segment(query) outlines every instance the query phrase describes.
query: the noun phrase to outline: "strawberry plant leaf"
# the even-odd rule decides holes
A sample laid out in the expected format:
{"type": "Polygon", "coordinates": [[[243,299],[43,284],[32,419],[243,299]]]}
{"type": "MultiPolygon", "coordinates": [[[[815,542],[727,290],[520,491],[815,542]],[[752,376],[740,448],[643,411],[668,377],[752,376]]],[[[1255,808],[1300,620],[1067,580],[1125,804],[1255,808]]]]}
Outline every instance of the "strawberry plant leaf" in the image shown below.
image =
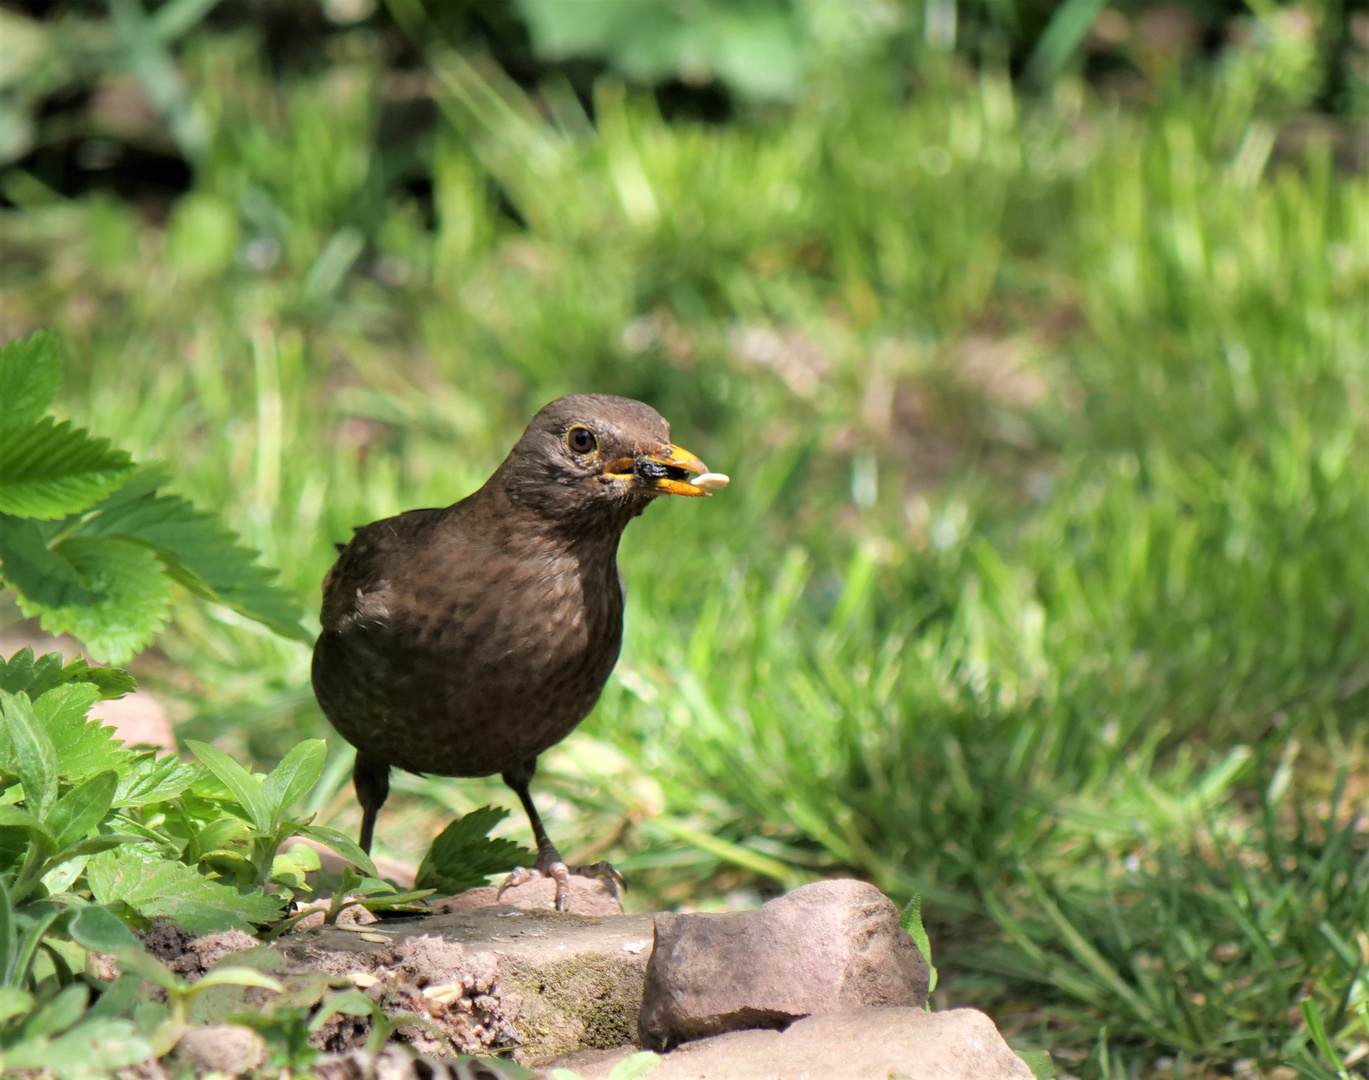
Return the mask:
{"type": "Polygon", "coordinates": [[[12,693],[25,692],[36,681],[35,664],[33,650],[26,646],[13,654],[7,662],[0,660],[0,689],[12,693]]]}
{"type": "Polygon", "coordinates": [[[101,697],[99,688],[91,683],[79,682],[65,684],[43,695],[33,702],[33,713],[52,741],[55,751],[58,777],[71,782],[79,782],[106,770],[122,772],[133,755],[131,751],[124,750],[120,741],[114,738],[114,729],[87,718],[89,707],[101,697]]]}
{"type": "Polygon", "coordinates": [[[98,594],[88,588],[73,565],[49,548],[43,533],[36,521],[0,513],[0,573],[9,584],[33,603],[49,607],[92,604],[98,600],[98,594]]]}
{"type": "Polygon", "coordinates": [[[428,888],[454,893],[486,884],[488,875],[507,872],[532,858],[532,854],[510,840],[489,838],[488,832],[509,814],[509,810],[485,805],[455,820],[435,839],[420,865],[415,883],[416,888],[428,888]]]}
{"type": "Polygon", "coordinates": [[[154,547],[169,572],[181,584],[205,598],[224,604],[283,635],[310,644],[312,636],[300,625],[301,609],[290,595],[274,583],[278,573],[257,564],[258,553],[238,544],[236,535],[219,525],[214,516],[178,496],[158,493],[155,489],[166,480],[163,470],[145,467],[120,489],[94,508],[94,513],[79,526],[80,536],[115,536],[139,540],[154,547]]]}
{"type": "Polygon", "coordinates": [[[8,427],[24,426],[38,420],[54,399],[60,380],[60,354],[56,335],[48,331],[39,330],[26,339],[16,339],[0,348],[0,400],[6,404],[0,415],[0,422],[8,427]]]}
{"type": "Polygon", "coordinates": [[[43,627],[51,633],[70,633],[85,643],[92,652],[117,662],[125,661],[150,642],[167,620],[172,599],[170,582],[156,553],[145,545],[125,538],[74,536],[63,540],[50,550],[70,564],[86,587],[98,596],[93,604],[44,605],[25,593],[19,593],[20,609],[27,615],[40,617],[43,627]]]}
{"type": "Polygon", "coordinates": [[[93,857],[87,867],[87,880],[97,902],[103,904],[124,903],[146,919],[164,915],[189,932],[202,934],[230,928],[249,929],[254,924],[267,924],[279,917],[282,903],[279,898],[262,893],[259,889],[238,889],[206,876],[183,863],[150,854],[136,846],[126,846],[93,857]]]}
{"type": "Polygon", "coordinates": [[[59,423],[49,416],[23,426],[0,425],[0,513],[29,518],[56,519],[82,512],[120,486],[135,469],[128,453],[112,448],[107,440],[93,437],[66,421],[59,423]]]}

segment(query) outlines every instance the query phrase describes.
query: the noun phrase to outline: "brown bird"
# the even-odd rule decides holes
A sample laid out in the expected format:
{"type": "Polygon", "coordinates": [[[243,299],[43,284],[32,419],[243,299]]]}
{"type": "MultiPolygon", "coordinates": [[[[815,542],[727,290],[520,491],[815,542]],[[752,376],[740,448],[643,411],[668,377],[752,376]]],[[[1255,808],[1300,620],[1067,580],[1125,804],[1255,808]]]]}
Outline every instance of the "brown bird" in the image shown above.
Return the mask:
{"type": "Polygon", "coordinates": [[[360,527],[324,580],[321,634],[313,650],[312,679],[317,700],[333,725],[356,749],[354,787],[363,812],[359,845],[369,852],[378,811],[388,795],[390,768],[454,777],[501,775],[526,809],[539,855],[532,869],[516,868],[500,891],[542,876],[556,879],[556,909],[565,910],[570,873],[623,882],[607,863],[568,869],[546,833],[529,792],[539,754],[566,737],[591,710],[620,654],[624,596],[615,558],[623,528],[660,494],[702,496],[727,482],[670,440],[668,423],[650,407],[634,400],[600,395],[573,395],[554,400],[539,412],[502,464],[479,490],[448,508],[414,510],[360,527]]]}

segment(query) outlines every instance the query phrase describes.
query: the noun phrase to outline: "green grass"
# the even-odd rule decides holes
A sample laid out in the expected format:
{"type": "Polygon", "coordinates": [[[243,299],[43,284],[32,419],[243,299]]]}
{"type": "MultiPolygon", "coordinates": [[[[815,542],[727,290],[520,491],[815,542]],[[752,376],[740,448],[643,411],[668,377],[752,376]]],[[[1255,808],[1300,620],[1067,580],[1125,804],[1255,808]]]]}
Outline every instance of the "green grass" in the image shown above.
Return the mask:
{"type": "MultiPolygon", "coordinates": [[[[1240,1060],[1329,1078],[1337,1067],[1308,1034],[1315,1013],[1331,1054],[1354,1056],[1365,1040],[1366,847],[1358,822],[1369,667],[1369,489],[1363,415],[1369,336],[1369,184],[1333,171],[1327,150],[1268,159],[1274,127],[1252,67],[1122,110],[1067,82],[1042,99],[1020,99],[1006,78],[949,68],[902,101],[877,69],[834,73],[791,109],[720,126],[663,123],[648,102],[601,82],[592,126],[570,93],[548,85],[536,107],[487,68],[434,52],[444,123],[432,148],[434,227],[375,148],[380,60],[358,45],[316,79],[276,85],[256,67],[249,38],[201,39],[186,70],[213,133],[195,188],[162,228],[115,201],[32,198],[0,219],[0,324],[6,337],[51,324],[68,342],[65,413],[137,455],[168,460],[182,492],[219,511],[314,608],[321,576],[354,523],[463,496],[488,475],[538,404],[572,389],[632,394],[661,408],[679,441],[735,482],[714,500],[654,507],[624,539],[628,634],[616,676],[583,729],[545,759],[538,787],[563,850],[614,859],[633,881],[632,905],[715,903],[841,872],[869,878],[900,902],[920,892],[942,976],[938,1005],[981,1004],[1024,1044],[1056,1050],[1079,1076],[1134,1076],[1166,1057],[1175,1076],[1240,1060]]],[[[214,739],[269,764],[301,737],[329,734],[308,693],[307,652],[233,616],[188,605],[139,674],[178,705],[183,736],[214,739]]],[[[384,814],[380,850],[415,861],[450,812],[508,798],[499,783],[406,779],[384,814]]],[[[355,827],[337,739],[331,783],[315,800],[330,825],[355,827]]]]}

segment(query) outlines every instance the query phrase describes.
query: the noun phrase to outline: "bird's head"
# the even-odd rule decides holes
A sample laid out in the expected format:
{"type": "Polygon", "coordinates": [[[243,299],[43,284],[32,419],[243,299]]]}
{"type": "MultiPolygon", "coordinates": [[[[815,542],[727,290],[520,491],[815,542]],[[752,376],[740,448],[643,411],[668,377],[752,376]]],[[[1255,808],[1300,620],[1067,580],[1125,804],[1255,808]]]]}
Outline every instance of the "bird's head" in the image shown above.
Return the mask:
{"type": "Polygon", "coordinates": [[[559,398],[542,407],[492,479],[515,501],[551,518],[603,516],[628,520],[659,495],[705,496],[728,482],[726,477],[710,473],[699,458],[671,442],[669,425],[654,409],[636,400],[602,395],[580,394],[559,398]]]}

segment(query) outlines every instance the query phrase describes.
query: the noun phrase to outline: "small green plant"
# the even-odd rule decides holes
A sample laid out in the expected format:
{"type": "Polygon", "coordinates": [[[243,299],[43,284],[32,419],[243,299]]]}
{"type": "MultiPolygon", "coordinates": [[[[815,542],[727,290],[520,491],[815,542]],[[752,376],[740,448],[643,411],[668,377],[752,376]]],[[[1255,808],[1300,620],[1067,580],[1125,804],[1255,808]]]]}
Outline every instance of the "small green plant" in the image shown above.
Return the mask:
{"type": "Polygon", "coordinates": [[[295,601],[271,584],[275,575],[255,563],[256,554],[238,545],[235,536],[183,498],[161,492],[167,474],[158,467],[137,467],[126,452],[46,413],[56,393],[60,375],[59,345],[53,333],[41,331],[0,348],[0,531],[0,580],[14,589],[24,614],[38,617],[49,632],[73,634],[101,658],[122,663],[151,641],[168,619],[176,584],[303,643],[309,641],[295,601]]]}
{"type": "Polygon", "coordinates": [[[489,875],[508,872],[520,864],[529,864],[534,855],[511,840],[489,838],[489,832],[510,814],[507,809],[486,805],[466,814],[449,824],[433,842],[419,867],[416,877],[416,886],[454,894],[486,883],[489,875]]]}
{"type": "Polygon", "coordinates": [[[921,912],[923,897],[915,893],[905,906],[900,916],[900,927],[910,935],[928,967],[928,1009],[930,1010],[930,995],[936,988],[938,976],[937,970],[933,963],[930,941],[923,924],[921,912]]]}

